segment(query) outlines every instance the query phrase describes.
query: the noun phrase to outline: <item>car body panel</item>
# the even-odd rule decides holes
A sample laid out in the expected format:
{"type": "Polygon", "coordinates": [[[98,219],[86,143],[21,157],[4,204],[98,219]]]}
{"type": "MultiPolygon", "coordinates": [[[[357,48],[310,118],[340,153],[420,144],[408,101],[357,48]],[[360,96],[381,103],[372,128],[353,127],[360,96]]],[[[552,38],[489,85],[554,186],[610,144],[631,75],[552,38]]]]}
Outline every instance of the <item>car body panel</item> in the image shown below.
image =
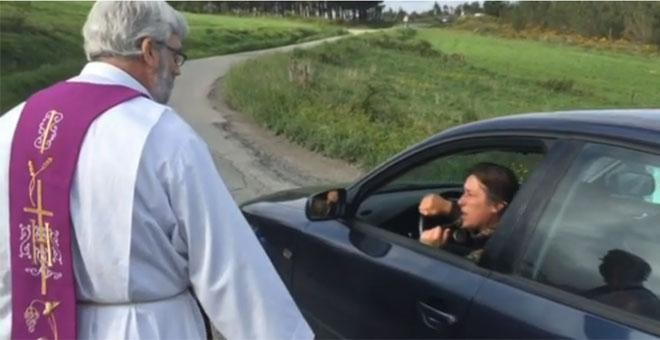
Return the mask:
{"type": "Polygon", "coordinates": [[[599,316],[526,291],[496,280],[489,279],[482,286],[473,303],[467,323],[480,325],[480,327],[469,327],[463,336],[470,338],[570,338],[593,339],[657,339],[657,337],[622,325],[616,322],[599,316]]]}

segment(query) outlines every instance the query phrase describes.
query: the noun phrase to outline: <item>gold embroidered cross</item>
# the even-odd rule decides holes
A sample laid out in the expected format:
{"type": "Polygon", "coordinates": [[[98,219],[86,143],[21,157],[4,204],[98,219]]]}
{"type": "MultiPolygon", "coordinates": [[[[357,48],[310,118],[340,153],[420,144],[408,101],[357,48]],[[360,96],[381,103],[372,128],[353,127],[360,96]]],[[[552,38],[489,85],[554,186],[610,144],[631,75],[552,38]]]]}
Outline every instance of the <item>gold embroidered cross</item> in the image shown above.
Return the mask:
{"type": "Polygon", "coordinates": [[[44,209],[42,199],[42,180],[37,180],[37,207],[23,207],[23,211],[27,213],[31,213],[37,215],[38,223],[39,227],[43,227],[44,223],[43,222],[43,216],[53,217],[53,212],[44,209]]]}
{"type": "Polygon", "coordinates": [[[53,216],[53,212],[44,209],[43,205],[42,184],[41,180],[37,180],[37,202],[36,207],[24,207],[22,211],[37,215],[37,219],[38,223],[36,227],[33,224],[33,247],[35,254],[32,258],[36,265],[37,257],[40,265],[41,279],[42,283],[41,288],[42,295],[45,295],[47,290],[47,285],[48,267],[52,266],[52,260],[51,241],[52,234],[49,223],[44,223],[43,219],[44,216],[51,217],[53,216]],[[39,244],[39,256],[36,256],[36,246],[35,242],[39,244]]]}

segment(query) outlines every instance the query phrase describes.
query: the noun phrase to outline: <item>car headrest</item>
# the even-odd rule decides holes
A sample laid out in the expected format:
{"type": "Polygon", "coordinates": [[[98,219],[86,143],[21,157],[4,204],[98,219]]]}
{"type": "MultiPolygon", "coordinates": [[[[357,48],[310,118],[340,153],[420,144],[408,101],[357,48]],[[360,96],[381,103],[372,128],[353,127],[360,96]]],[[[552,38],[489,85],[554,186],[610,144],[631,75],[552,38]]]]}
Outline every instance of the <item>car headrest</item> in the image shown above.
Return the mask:
{"type": "Polygon", "coordinates": [[[609,192],[614,194],[626,196],[639,197],[647,196],[654,192],[656,184],[653,176],[645,172],[624,171],[622,172],[615,173],[607,177],[605,183],[609,192]]]}

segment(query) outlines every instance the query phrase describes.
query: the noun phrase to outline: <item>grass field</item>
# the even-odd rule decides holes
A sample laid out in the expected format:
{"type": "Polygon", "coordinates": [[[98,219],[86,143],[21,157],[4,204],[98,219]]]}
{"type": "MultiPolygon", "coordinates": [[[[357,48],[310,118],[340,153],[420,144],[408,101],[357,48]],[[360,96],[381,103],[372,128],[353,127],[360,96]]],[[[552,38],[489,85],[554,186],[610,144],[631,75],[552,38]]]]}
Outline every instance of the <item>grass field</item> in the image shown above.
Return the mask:
{"type": "Polygon", "coordinates": [[[426,29],[418,32],[402,31],[389,35],[380,34],[348,39],[309,50],[300,50],[252,61],[232,70],[226,79],[227,96],[231,104],[254,115],[257,121],[296,142],[328,155],[357,163],[366,168],[373,166],[413,143],[450,126],[479,119],[514,113],[571,109],[636,107],[660,107],[660,61],[654,58],[619,53],[591,51],[576,47],[482,36],[462,31],[426,29]]]}
{"type": "MultiPolygon", "coordinates": [[[[82,46],[81,30],[87,14],[93,3],[89,2],[0,2],[0,114],[26,98],[30,93],[51,83],[77,74],[85,61],[82,46]]],[[[184,45],[187,54],[193,58],[285,45],[345,33],[343,29],[318,23],[274,18],[244,18],[184,13],[190,25],[190,34],[184,45]]]]}
{"type": "MultiPolygon", "coordinates": [[[[560,32],[551,28],[534,26],[523,29],[515,29],[512,24],[501,19],[486,15],[481,17],[459,17],[457,21],[452,23],[450,27],[454,30],[460,30],[475,33],[482,35],[493,36],[508,39],[528,40],[546,42],[556,45],[577,46],[587,48],[590,50],[596,50],[627,53],[655,57],[660,57],[660,45],[639,43],[634,42],[624,38],[614,39],[609,39],[605,37],[586,36],[575,33],[560,32]]],[[[428,26],[442,27],[440,23],[434,22],[428,26]]]]}
{"type": "Polygon", "coordinates": [[[437,49],[450,53],[462,53],[468,63],[514,77],[527,80],[566,80],[575,84],[575,86],[601,101],[600,107],[656,107],[660,106],[660,57],[652,55],[647,56],[604,51],[597,51],[563,45],[525,40],[517,40],[483,36],[466,32],[437,29],[429,29],[420,31],[420,38],[427,40],[437,49]]]}

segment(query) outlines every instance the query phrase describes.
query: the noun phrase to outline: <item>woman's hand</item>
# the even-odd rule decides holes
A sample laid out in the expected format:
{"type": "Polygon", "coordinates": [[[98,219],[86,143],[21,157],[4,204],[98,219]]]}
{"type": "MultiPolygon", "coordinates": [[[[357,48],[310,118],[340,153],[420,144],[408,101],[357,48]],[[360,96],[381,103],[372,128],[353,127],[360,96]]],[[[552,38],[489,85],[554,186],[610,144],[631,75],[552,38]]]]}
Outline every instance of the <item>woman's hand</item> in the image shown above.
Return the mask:
{"type": "Polygon", "coordinates": [[[432,247],[438,248],[444,246],[448,241],[450,237],[451,229],[449,228],[443,228],[438,226],[428,230],[423,231],[420,237],[420,242],[421,242],[432,247]]]}
{"type": "Polygon", "coordinates": [[[419,212],[422,216],[445,216],[450,214],[452,209],[452,202],[436,194],[429,194],[424,197],[421,201],[418,208],[419,212]]]}

